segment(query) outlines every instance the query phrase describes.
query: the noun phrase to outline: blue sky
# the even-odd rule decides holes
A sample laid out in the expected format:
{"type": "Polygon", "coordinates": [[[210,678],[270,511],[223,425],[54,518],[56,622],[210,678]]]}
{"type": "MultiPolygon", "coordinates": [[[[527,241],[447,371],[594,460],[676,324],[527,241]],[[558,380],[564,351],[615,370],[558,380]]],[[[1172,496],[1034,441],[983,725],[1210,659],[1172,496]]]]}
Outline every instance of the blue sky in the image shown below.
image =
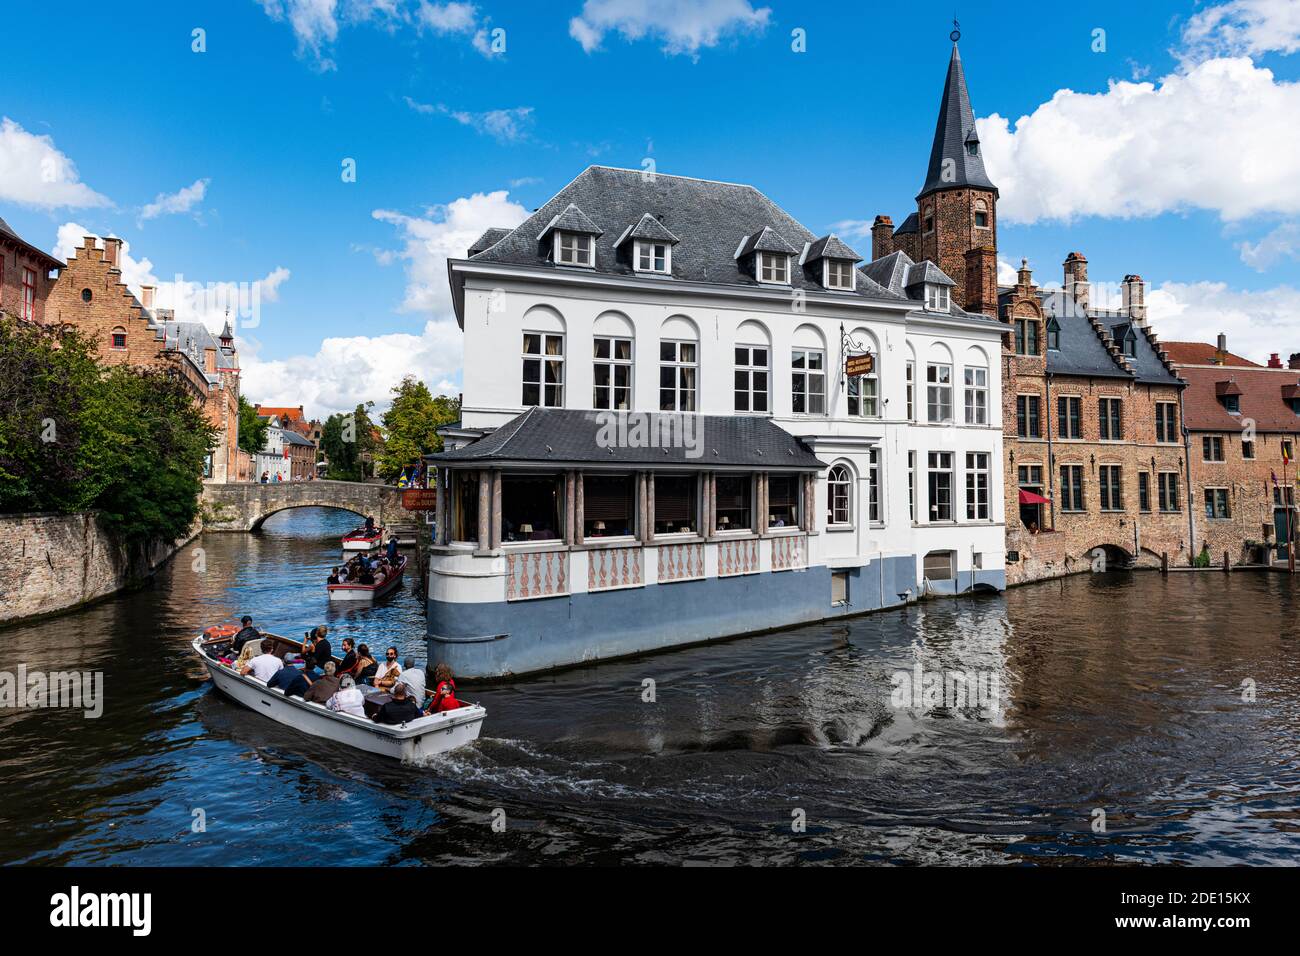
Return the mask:
{"type": "MultiPolygon", "coordinates": [[[[267,403],[306,404],[319,414],[384,394],[408,370],[449,392],[459,387],[459,335],[448,311],[444,262],[490,224],[512,225],[591,163],[638,167],[650,156],[660,172],[753,183],[819,234],[836,227],[867,254],[870,241],[853,236],[853,223],[911,212],[924,172],[950,46],[952,3],[804,3],[739,0],[556,0],[546,3],[433,3],[428,0],[228,0],[222,3],[73,4],[60,15],[57,56],[48,42],[10,45],[0,115],[0,215],[34,244],[66,255],[73,234],[120,235],[129,242],[128,280],[160,282],[162,303],[216,323],[221,311],[172,282],[264,283],[258,323],[239,329],[247,395],[267,403]],[[791,50],[795,29],[806,32],[806,52],[791,50]],[[340,176],[346,159],[356,161],[355,183],[340,176]]],[[[1094,280],[1113,282],[1134,271],[1148,280],[1162,338],[1207,338],[1226,330],[1234,348],[1254,358],[1300,350],[1300,141],[1292,118],[1300,113],[1300,17],[1295,0],[1233,0],[1218,4],[1152,0],[1009,10],[1003,3],[959,3],[962,54],[994,181],[1001,185],[999,256],[1008,265],[1028,256],[1040,280],[1057,280],[1067,251],[1086,253],[1094,280]]],[[[7,12],[10,34],[49,35],[48,13],[30,4],[7,12]]]]}

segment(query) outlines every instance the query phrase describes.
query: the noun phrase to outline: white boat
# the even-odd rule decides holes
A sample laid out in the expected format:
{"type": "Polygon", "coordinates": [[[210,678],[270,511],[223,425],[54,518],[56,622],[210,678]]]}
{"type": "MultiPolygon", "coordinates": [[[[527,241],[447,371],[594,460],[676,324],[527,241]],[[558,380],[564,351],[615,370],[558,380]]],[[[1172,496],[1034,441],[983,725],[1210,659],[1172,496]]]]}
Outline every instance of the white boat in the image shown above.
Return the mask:
{"type": "MultiPolygon", "coordinates": [[[[227,636],[209,639],[202,634],[191,644],[207,669],[216,688],[240,704],[298,731],[372,753],[411,762],[452,750],[477,740],[486,711],[478,704],[467,704],[457,709],[394,726],[379,724],[370,719],[332,711],[322,705],[291,697],[250,675],[242,675],[220,660],[230,652],[231,637],[227,636]]],[[[302,650],[302,643],[271,635],[266,635],[277,642],[277,653],[302,650]]]]}
{"type": "Polygon", "coordinates": [[[383,535],[384,529],[380,527],[368,532],[363,526],[345,534],[341,540],[343,551],[370,551],[381,546],[383,542],[383,535]]]}
{"type": "Polygon", "coordinates": [[[352,582],[340,584],[327,584],[328,597],[330,601],[372,601],[389,593],[399,586],[408,560],[405,556],[401,556],[394,570],[381,584],[367,585],[352,582]]]}

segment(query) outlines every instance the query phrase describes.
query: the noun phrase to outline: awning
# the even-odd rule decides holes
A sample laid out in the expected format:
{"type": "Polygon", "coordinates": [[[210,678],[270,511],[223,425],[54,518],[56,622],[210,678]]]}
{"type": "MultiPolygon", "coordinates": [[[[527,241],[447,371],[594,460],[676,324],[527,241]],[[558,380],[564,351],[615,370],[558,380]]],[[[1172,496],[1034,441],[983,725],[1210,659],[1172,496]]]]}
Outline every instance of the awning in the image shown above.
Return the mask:
{"type": "Polygon", "coordinates": [[[1036,493],[1023,489],[1019,489],[1019,503],[1023,505],[1030,504],[1050,504],[1050,500],[1036,493]]]}

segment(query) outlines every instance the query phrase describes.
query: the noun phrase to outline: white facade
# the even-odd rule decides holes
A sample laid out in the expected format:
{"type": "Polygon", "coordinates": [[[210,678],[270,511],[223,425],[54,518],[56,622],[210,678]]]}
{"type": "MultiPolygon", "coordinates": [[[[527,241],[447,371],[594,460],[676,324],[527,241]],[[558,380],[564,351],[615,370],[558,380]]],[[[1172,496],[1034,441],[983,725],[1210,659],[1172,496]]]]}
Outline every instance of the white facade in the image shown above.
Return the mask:
{"type": "Polygon", "coordinates": [[[285,453],[283,430],[278,417],[272,416],[268,419],[265,447],[253,457],[253,481],[260,481],[263,474],[267,475],[269,481],[275,481],[278,474],[281,481],[289,481],[291,477],[291,461],[285,453]]]}
{"type": "Polygon", "coordinates": [[[926,554],[931,554],[931,577],[949,582],[934,589],[965,590],[981,569],[1001,575],[1004,559],[1000,329],[984,319],[924,311],[922,302],[873,301],[846,292],[794,293],[789,287],[728,288],[668,278],[608,276],[577,268],[542,268],[460,260],[450,266],[464,276],[464,382],[462,424],[465,429],[492,429],[524,411],[524,335],[562,336],[563,394],[550,396],[555,408],[593,409],[596,375],[593,342],[601,336],[632,340],[629,411],[661,412],[661,381],[670,366],[679,385],[681,349],[674,347],[676,363],[660,358],[666,343],[693,345],[694,412],[710,415],[755,414],[737,410],[736,373],[752,378],[753,361],[737,366],[737,347],[766,349],[766,416],[805,442],[828,468],[818,475],[814,507],[817,522],[808,544],[809,564],[856,568],[883,557],[913,559],[918,583],[926,577],[926,554]],[[846,355],[867,351],[875,358],[875,414],[850,415],[850,392],[842,371],[846,355]],[[819,356],[824,412],[806,397],[801,411],[795,388],[797,356],[819,356]],[[845,520],[830,521],[828,479],[837,465],[846,467],[851,489],[845,520]],[[927,377],[933,365],[937,379],[948,369],[947,402],[940,384],[932,414],[927,377]],[[967,370],[983,401],[972,395],[972,420],[967,423],[967,370]],[[915,375],[909,417],[908,363],[915,375]],[[936,570],[947,560],[949,574],[936,570]]]}

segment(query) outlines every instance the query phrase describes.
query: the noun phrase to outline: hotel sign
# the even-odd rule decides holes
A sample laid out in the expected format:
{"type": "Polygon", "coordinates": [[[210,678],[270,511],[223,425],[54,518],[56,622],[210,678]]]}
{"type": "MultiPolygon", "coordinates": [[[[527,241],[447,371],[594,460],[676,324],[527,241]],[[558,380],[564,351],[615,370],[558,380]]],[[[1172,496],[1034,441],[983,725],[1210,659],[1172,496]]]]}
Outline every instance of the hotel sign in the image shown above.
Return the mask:
{"type": "Polygon", "coordinates": [[[402,491],[402,505],[405,510],[414,511],[428,511],[436,508],[436,489],[408,489],[402,491]]]}
{"type": "Polygon", "coordinates": [[[871,353],[863,353],[865,354],[850,355],[846,357],[844,369],[845,375],[851,378],[871,374],[874,369],[874,359],[871,353]]]}

